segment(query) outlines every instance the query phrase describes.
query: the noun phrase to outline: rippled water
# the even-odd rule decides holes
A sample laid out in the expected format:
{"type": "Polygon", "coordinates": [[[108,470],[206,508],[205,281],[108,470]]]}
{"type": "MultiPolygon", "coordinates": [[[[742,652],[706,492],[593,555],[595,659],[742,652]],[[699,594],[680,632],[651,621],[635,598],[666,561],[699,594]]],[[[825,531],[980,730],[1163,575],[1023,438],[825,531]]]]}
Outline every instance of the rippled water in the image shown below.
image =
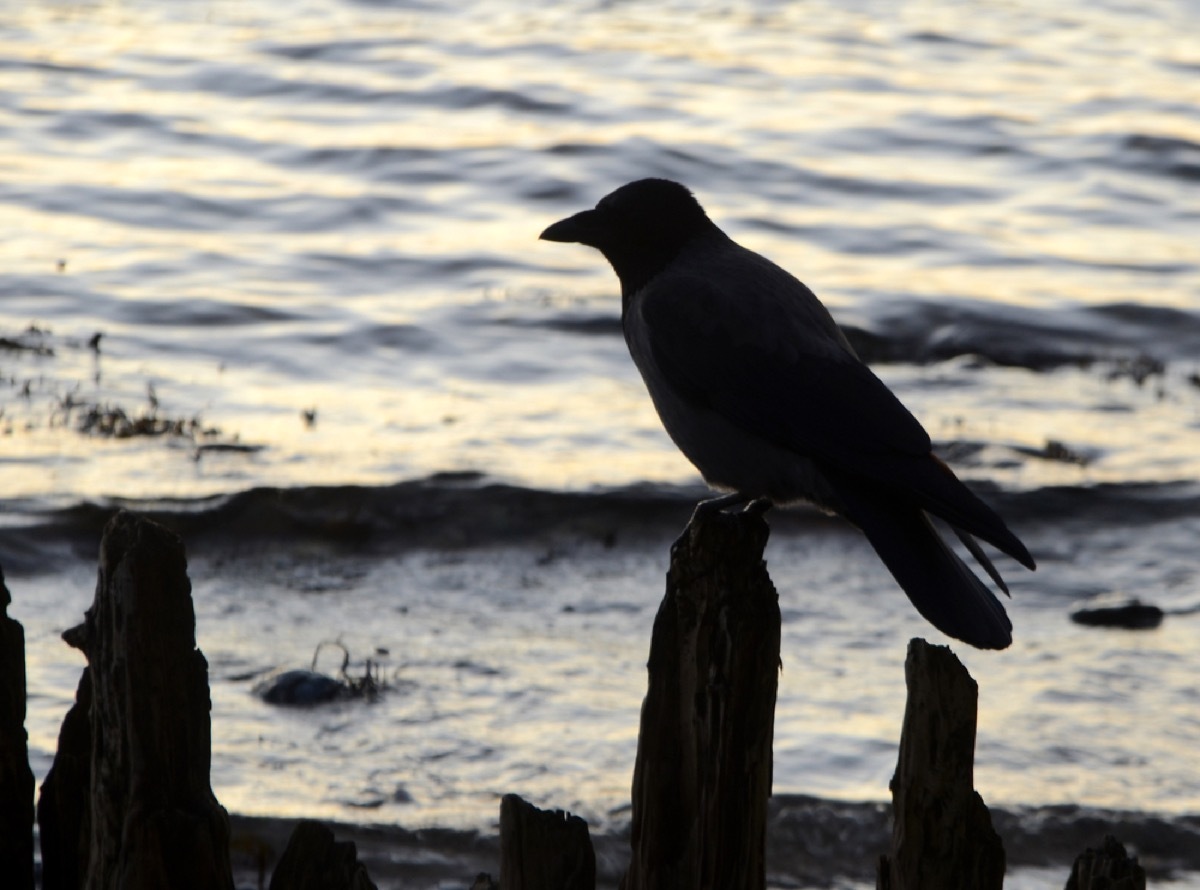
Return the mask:
{"type": "MultiPolygon", "coordinates": [[[[663,434],[619,337],[615,278],[593,251],[535,240],[543,226],[633,178],[662,175],[686,182],[729,234],[800,275],[828,304],[964,477],[996,483],[994,497],[1039,558],[1039,573],[1013,579],[1014,650],[970,662],[982,686],[979,781],[986,797],[1017,805],[1069,801],[1177,814],[1200,809],[1193,617],[1169,618],[1160,632],[1129,637],[1077,631],[1063,617],[1076,598],[1118,590],[1182,610],[1200,601],[1194,557],[1200,471],[1200,11],[1193,2],[1010,4],[567,3],[539,10],[500,0],[454,5],[314,1],[301,3],[47,3],[0,12],[0,501],[0,550],[30,642],[31,730],[42,770],[79,666],[55,638],[89,603],[96,521],[54,519],[115,497],[150,500],[183,526],[218,498],[263,485],[307,493],[292,514],[312,519],[343,508],[322,486],[361,485],[364,503],[384,503],[394,483],[469,470],[546,495],[652,484],[680,493],[643,537],[534,530],[522,541],[502,534],[503,510],[465,532],[449,506],[405,555],[354,559],[324,541],[312,552],[248,525],[239,546],[272,555],[248,557],[202,522],[193,550],[201,644],[213,665],[217,795],[232,808],[426,824],[487,825],[496,791],[518,790],[609,824],[626,799],[647,639],[670,536],[684,521],[697,478],[663,434]],[[242,677],[278,664],[304,665],[315,643],[333,632],[364,653],[383,645],[409,686],[369,710],[344,705],[319,718],[262,708],[242,677]],[[152,435],[109,436],[121,421],[152,435]]],[[[852,799],[884,798],[900,720],[903,640],[927,630],[853,535],[805,522],[777,530],[770,563],[785,604],[785,664],[776,742],[778,788],[852,799]]],[[[403,523],[381,520],[378,533],[403,540],[403,523]]],[[[585,505],[549,509],[566,526],[585,505]]],[[[650,499],[609,525],[624,530],[650,499]]],[[[456,503],[437,485],[429,503],[456,503]]]]}
{"type": "Polygon", "coordinates": [[[1008,484],[1196,477],[1198,389],[1186,383],[1200,353],[1196,232],[1200,153],[1194,8],[1173,2],[1134,7],[819,6],[683,3],[655,8],[570,4],[536,12],[498,1],[459,8],[315,2],[278,14],[269,4],[58,4],[7,11],[0,117],[1,196],[11,232],[1,246],[0,327],[10,339],[30,323],[50,329],[54,358],[3,352],[9,451],[0,479],[9,495],[71,501],[82,495],[200,495],[257,483],[382,482],[464,467],[553,488],[689,476],[660,431],[616,334],[613,275],[593,252],[535,241],[543,225],[633,177],[661,174],[688,182],[729,232],[802,275],[847,323],[870,329],[900,363],[979,354],[1018,372],[951,366],[882,368],[935,434],[1040,448],[1049,437],[1102,457],[1087,470],[1020,463],[1008,484]],[[68,437],[48,427],[64,396],[144,412],[152,383],[161,413],[204,422],[264,451],[233,456],[68,437]],[[1171,361],[1147,386],[1131,385],[1120,362],[1171,361]],[[1113,417],[1137,416],[1138,437],[1114,429],[1113,417]],[[98,357],[84,345],[102,331],[98,357]]]}

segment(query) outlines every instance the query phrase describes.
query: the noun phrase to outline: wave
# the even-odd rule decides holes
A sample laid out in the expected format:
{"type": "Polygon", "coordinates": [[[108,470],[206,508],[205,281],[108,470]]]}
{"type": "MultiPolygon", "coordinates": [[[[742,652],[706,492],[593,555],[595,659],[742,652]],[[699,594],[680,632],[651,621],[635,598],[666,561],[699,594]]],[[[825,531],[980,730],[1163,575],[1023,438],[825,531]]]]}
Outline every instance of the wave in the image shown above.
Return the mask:
{"type": "MultiPolygon", "coordinates": [[[[136,511],[175,530],[187,542],[208,552],[253,547],[322,544],[372,555],[394,554],[406,550],[520,545],[553,537],[595,540],[608,547],[633,541],[659,541],[682,530],[695,503],[711,493],[699,485],[644,484],[588,491],[548,491],[514,486],[477,473],[449,473],[383,486],[260,487],[226,495],[185,500],[104,499],[57,508],[28,502],[1,501],[0,564],[15,572],[57,569],[63,558],[93,557],[105,524],[120,508],[136,511]]],[[[972,486],[1012,523],[1085,522],[1094,526],[1151,524],[1200,515],[1200,485],[1190,482],[1149,484],[1105,484],[1077,487],[1060,486],[1013,492],[983,483],[972,486]]],[[[778,533],[787,534],[831,523],[822,513],[804,507],[772,511],[769,521],[778,533]]]]}
{"type": "MultiPolygon", "coordinates": [[[[1036,308],[964,299],[915,299],[883,293],[862,295],[867,315],[841,325],[860,357],[868,363],[927,365],[969,355],[989,364],[1044,372],[1062,367],[1127,366],[1134,361],[1161,374],[1169,361],[1193,365],[1200,352],[1200,313],[1172,307],[1128,302],[1036,308]]],[[[557,314],[521,320],[519,324],[568,332],[620,334],[620,325],[615,308],[610,314],[581,317],[576,309],[566,309],[557,314]]]]}
{"type": "Polygon", "coordinates": [[[1192,361],[1200,352],[1200,315],[1171,307],[1118,303],[1047,310],[965,301],[891,301],[881,297],[883,307],[867,326],[847,326],[847,335],[866,362],[929,364],[967,355],[998,365],[1044,371],[1066,366],[1085,367],[1101,363],[1119,363],[1136,357],[1160,366],[1167,360],[1192,361]]]}
{"type": "Polygon", "coordinates": [[[1120,166],[1155,175],[1192,182],[1200,181],[1200,143],[1177,137],[1152,134],[1136,133],[1119,139],[1113,162],[1120,166]]]}

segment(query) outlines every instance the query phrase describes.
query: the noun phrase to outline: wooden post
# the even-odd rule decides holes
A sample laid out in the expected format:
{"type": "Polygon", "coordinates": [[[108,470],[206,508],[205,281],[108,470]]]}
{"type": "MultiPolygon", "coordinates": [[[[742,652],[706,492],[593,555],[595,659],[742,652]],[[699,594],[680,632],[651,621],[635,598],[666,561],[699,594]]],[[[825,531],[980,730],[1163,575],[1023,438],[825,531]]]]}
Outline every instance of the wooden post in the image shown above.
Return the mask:
{"type": "Polygon", "coordinates": [[[212,794],[210,783],[210,706],[206,661],[195,645],[195,623],[183,545],[176,535],[148,520],[122,510],[107,524],[101,544],[99,576],[95,598],[83,624],[63,636],[86,653],[91,677],[90,736],[90,796],[86,810],[87,854],[82,886],[88,890],[162,888],[232,890],[228,816],[212,794]]]}
{"type": "Polygon", "coordinates": [[[371,880],[364,865],[358,861],[356,845],[351,841],[337,842],[331,830],[318,822],[306,820],[297,825],[272,876],[269,890],[378,890],[371,880]]]}
{"type": "Polygon", "coordinates": [[[542,811],[513,793],[502,797],[500,812],[500,885],[503,890],[596,890],[596,861],[586,822],[577,816],[567,814],[560,810],[542,811]]]}
{"type": "Polygon", "coordinates": [[[894,824],[890,856],[881,857],[877,885],[880,890],[1001,890],[1006,858],[1000,838],[992,828],[990,815],[980,795],[973,789],[973,763],[976,729],[978,686],[950,649],[913,639],[910,643],[905,668],[908,693],[897,769],[892,781],[894,824]]]}
{"type": "Polygon", "coordinates": [[[1129,857],[1124,847],[1113,836],[1106,836],[1099,850],[1088,849],[1077,858],[1066,886],[1066,890],[1146,890],[1146,876],[1136,857],[1129,857]]]}
{"type": "Polygon", "coordinates": [[[43,866],[42,890],[80,890],[87,871],[90,836],[91,732],[90,723],[91,701],[91,672],[85,666],[77,690],[75,703],[69,710],[61,727],[53,763],[42,785],[37,806],[37,817],[43,866]]]}
{"type": "Polygon", "coordinates": [[[779,667],[780,619],[777,596],[762,559],[769,532],[760,512],[726,513],[696,514],[673,549],[665,595],[655,620],[649,658],[649,688],[643,704],[632,797],[632,862],[621,886],[626,890],[757,890],[765,886],[765,831],[772,776],[773,719],[779,667]]]}
{"type": "Polygon", "coordinates": [[[23,626],[6,614],[11,598],[0,569],[0,875],[4,876],[5,886],[17,890],[30,890],[34,887],[33,832],[33,798],[34,780],[28,761],[27,735],[24,725],[26,714],[26,683],[23,626]]]}

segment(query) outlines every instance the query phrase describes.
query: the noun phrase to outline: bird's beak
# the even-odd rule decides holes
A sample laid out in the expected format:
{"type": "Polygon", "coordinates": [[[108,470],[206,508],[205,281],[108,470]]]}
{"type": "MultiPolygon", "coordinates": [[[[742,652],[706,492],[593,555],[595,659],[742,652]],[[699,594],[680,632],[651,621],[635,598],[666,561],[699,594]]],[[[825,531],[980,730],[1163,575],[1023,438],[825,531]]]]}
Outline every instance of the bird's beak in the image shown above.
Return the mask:
{"type": "Polygon", "coordinates": [[[596,210],[586,210],[554,223],[544,230],[538,237],[542,240],[569,243],[580,243],[588,245],[595,245],[600,228],[596,210]]]}

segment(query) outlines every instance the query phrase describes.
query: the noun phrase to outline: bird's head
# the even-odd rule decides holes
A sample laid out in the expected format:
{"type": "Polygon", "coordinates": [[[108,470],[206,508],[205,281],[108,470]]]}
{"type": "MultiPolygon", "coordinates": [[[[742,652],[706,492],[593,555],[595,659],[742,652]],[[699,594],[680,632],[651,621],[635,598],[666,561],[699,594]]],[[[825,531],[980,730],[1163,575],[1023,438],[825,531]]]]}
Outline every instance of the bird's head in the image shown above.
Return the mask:
{"type": "Polygon", "coordinates": [[[690,191],[679,183],[662,179],[643,179],[624,185],[601,199],[595,207],[554,223],[541,233],[540,238],[549,241],[581,243],[598,249],[612,265],[626,295],[633,293],[669,264],[685,245],[698,236],[716,228],[690,191]]]}

